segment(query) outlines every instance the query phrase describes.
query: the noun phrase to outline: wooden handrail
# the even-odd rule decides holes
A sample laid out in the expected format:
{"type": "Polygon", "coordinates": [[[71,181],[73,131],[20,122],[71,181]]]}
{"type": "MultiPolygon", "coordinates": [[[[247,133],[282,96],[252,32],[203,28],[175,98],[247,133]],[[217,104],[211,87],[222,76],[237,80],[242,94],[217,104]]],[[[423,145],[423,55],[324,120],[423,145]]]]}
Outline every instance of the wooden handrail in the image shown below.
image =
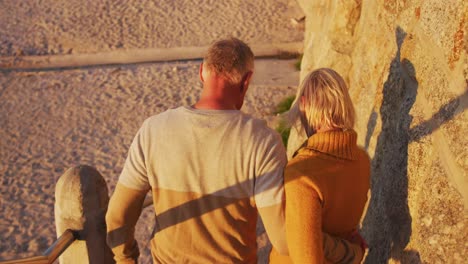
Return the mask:
{"type": "MultiPolygon", "coordinates": [[[[0,261],[0,264],[12,264],[16,263],[23,264],[50,264],[54,262],[74,241],[78,239],[79,236],[78,231],[70,230],[72,229],[67,229],[47,250],[43,252],[41,256],[30,257],[21,259],[4,261],[0,261]]],[[[153,204],[153,200],[152,196],[146,196],[143,204],[143,208],[148,207],[153,204]]]]}
{"type": "Polygon", "coordinates": [[[31,264],[51,264],[79,237],[78,232],[73,230],[67,229],[41,256],[32,257],[21,259],[16,260],[12,260],[0,262],[0,264],[11,264],[15,263],[26,264],[26,263],[31,264]]]}
{"type": "Polygon", "coordinates": [[[12,260],[3,262],[0,262],[2,264],[11,264],[15,263],[24,264],[28,263],[29,264],[46,264],[51,263],[46,256],[36,256],[38,257],[33,257],[16,260],[12,260]]]}

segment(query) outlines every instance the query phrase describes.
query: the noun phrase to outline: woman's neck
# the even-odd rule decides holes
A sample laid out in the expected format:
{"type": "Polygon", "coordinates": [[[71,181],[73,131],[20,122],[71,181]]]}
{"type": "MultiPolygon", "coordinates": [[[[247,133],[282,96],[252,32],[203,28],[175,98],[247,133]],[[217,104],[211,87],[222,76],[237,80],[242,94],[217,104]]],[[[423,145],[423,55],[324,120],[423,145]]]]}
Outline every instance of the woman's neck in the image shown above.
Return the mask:
{"type": "Polygon", "coordinates": [[[339,131],[343,129],[339,128],[331,127],[325,126],[327,127],[321,127],[316,130],[316,133],[320,133],[332,131],[339,131]]]}

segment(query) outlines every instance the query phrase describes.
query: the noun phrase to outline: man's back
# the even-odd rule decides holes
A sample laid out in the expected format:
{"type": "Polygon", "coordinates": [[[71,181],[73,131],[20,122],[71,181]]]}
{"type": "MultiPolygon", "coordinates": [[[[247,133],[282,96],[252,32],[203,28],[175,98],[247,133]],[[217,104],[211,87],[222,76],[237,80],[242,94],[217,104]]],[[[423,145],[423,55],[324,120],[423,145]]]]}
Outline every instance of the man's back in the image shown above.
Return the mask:
{"type": "MultiPolygon", "coordinates": [[[[130,148],[129,155],[119,182],[132,189],[147,189],[151,186],[156,214],[156,228],[152,244],[153,259],[157,263],[230,263],[235,262],[256,263],[256,232],[257,208],[280,207],[284,200],[282,170],[286,162],[285,152],[278,134],[266,127],[264,121],[257,120],[236,110],[200,110],[187,107],[180,107],[152,117],[145,121],[130,148]]],[[[282,210],[278,210],[278,215],[269,216],[280,218],[282,210]]]]}
{"type": "MultiPolygon", "coordinates": [[[[116,263],[136,263],[139,254],[137,244],[134,238],[134,228],[141,212],[146,193],[152,189],[156,216],[156,229],[152,244],[153,259],[158,263],[256,263],[256,230],[257,210],[262,219],[269,238],[274,248],[281,254],[288,254],[285,233],[283,171],[286,161],[286,154],[279,135],[265,126],[265,122],[254,119],[240,112],[254,69],[254,56],[247,44],[235,38],[216,41],[210,46],[198,72],[204,87],[199,99],[192,107],[182,107],[164,112],[145,121],[131,145],[125,165],[110,201],[106,215],[107,241],[113,252],[116,263]]],[[[340,246],[343,257],[361,250],[357,244],[353,249],[348,243],[324,238],[335,251],[340,246]]]]}

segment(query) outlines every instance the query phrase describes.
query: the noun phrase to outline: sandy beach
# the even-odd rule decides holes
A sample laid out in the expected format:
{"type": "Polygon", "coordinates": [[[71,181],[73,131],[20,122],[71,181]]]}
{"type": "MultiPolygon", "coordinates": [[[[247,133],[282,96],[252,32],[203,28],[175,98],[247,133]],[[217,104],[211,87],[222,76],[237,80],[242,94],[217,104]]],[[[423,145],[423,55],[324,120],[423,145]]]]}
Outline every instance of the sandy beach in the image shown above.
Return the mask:
{"type": "MultiPolygon", "coordinates": [[[[126,157],[127,150],[135,133],[146,118],[170,108],[195,103],[201,90],[198,74],[199,60],[111,66],[99,66],[65,69],[22,71],[0,71],[0,260],[38,255],[56,240],[54,218],[54,190],[56,182],[65,170],[81,163],[93,166],[104,176],[110,193],[112,193],[126,157]]],[[[217,38],[233,35],[254,44],[303,41],[303,32],[291,24],[290,19],[298,14],[296,2],[284,0],[244,1],[240,0],[226,1],[200,0],[196,1],[142,1],[136,6],[124,1],[51,1],[2,1],[0,5],[0,34],[0,56],[30,55],[77,54],[143,48],[157,48],[207,45],[217,38]]],[[[272,123],[274,106],[285,97],[294,94],[300,75],[294,67],[295,60],[270,60],[256,61],[257,72],[242,110],[272,123]]],[[[154,212],[149,208],[144,210],[137,225],[136,236],[140,244],[141,263],[151,263],[148,243],[153,228],[154,212]]],[[[259,245],[265,247],[265,236],[260,234],[259,245]]],[[[261,253],[260,263],[265,262],[265,254],[261,253]]]]}
{"type": "Polygon", "coordinates": [[[101,52],[121,49],[207,46],[214,40],[224,36],[232,36],[237,37],[249,43],[294,42],[303,40],[303,33],[296,30],[289,20],[302,14],[295,0],[259,0],[255,1],[241,0],[218,1],[212,0],[196,0],[192,1],[180,0],[167,1],[157,0],[128,1],[118,0],[94,1],[90,0],[78,1],[63,1],[43,0],[24,1],[6,0],[1,2],[0,15],[0,56],[21,55],[72,54],[101,52]]]}

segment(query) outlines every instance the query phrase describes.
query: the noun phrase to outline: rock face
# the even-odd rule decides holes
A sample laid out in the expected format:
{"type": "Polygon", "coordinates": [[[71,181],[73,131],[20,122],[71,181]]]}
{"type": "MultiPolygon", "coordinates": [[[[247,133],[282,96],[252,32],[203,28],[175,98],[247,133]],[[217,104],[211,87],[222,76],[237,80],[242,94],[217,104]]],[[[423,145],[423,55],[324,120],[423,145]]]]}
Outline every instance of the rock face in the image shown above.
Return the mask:
{"type": "Polygon", "coordinates": [[[331,67],[338,71],[348,82],[358,118],[355,128],[359,135],[358,143],[367,150],[372,159],[371,199],[360,229],[371,247],[365,263],[460,263],[467,256],[468,220],[468,138],[465,134],[468,129],[468,107],[466,22],[468,10],[465,0],[352,0],[348,1],[330,0],[298,0],[306,15],[305,53],[303,58],[301,77],[318,67],[331,67]]]}

